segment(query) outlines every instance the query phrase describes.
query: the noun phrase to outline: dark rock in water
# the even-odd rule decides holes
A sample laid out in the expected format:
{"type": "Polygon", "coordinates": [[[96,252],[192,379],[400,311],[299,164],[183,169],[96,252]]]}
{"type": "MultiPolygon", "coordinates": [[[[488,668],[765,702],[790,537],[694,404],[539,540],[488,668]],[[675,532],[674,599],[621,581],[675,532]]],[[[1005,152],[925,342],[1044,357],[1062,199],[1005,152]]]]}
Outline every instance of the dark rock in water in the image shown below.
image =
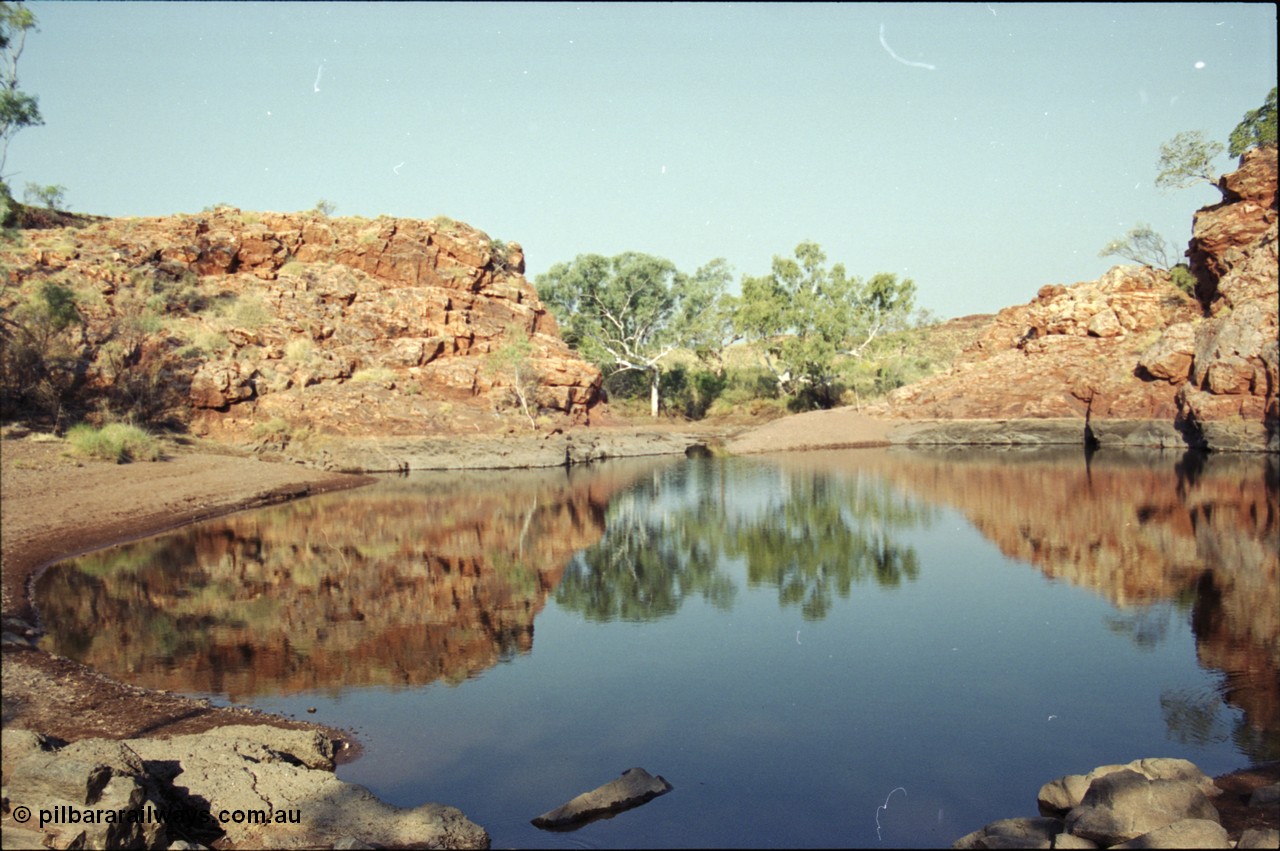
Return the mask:
{"type": "Polygon", "coordinates": [[[578,796],[561,806],[533,819],[531,824],[544,829],[572,829],[597,818],[612,815],[643,804],[671,790],[673,786],[660,776],[654,777],[642,768],[637,767],[626,770],[620,778],[578,796]]]}

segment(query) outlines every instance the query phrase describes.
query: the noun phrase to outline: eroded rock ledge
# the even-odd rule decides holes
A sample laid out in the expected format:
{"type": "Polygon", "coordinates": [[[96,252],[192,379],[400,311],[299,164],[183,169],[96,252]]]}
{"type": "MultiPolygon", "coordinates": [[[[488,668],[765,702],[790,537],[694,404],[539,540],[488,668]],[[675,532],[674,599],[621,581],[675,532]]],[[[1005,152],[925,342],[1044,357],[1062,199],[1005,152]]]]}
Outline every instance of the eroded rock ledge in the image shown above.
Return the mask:
{"type": "Polygon", "coordinates": [[[259,726],[232,726],[170,739],[83,740],[61,747],[34,732],[6,728],[3,733],[6,767],[3,812],[5,847],[108,848],[232,847],[237,848],[386,847],[409,848],[488,848],[490,836],[456,809],[431,802],[407,809],[384,804],[362,786],[341,781],[334,776],[334,742],[318,733],[259,726]]]}

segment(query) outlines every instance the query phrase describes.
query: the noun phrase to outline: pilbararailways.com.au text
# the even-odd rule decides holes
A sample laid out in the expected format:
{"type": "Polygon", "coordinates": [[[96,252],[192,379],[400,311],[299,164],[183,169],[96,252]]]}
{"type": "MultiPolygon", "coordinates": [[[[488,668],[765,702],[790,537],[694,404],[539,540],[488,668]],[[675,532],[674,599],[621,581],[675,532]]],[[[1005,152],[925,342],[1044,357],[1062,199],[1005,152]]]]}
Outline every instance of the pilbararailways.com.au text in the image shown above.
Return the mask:
{"type": "MultiPolygon", "coordinates": [[[[36,811],[39,827],[90,824],[163,824],[186,825],[240,824],[261,825],[301,823],[301,810],[297,808],[289,809],[224,809],[216,811],[184,807],[158,807],[149,805],[135,808],[105,809],[60,805],[50,808],[41,808],[36,811]]],[[[23,823],[30,821],[32,813],[29,807],[17,806],[12,809],[13,820],[23,823]]]]}

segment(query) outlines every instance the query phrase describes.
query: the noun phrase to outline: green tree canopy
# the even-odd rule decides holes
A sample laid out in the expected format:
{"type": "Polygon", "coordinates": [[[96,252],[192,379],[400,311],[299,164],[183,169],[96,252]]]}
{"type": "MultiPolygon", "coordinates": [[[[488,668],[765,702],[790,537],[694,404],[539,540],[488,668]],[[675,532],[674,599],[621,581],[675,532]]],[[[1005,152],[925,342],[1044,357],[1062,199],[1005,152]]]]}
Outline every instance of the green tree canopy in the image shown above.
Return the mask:
{"type": "Polygon", "coordinates": [[[1219,177],[1212,163],[1225,150],[1221,143],[1207,139],[1202,131],[1183,131],[1161,146],[1157,166],[1159,170],[1154,184],[1160,188],[1186,188],[1202,181],[1217,187],[1219,177]]]}
{"type": "Polygon", "coordinates": [[[696,344],[714,333],[706,314],[722,295],[729,276],[723,261],[713,261],[690,277],[680,272],[670,261],[642,253],[628,252],[609,258],[593,254],[579,255],[573,262],[557,264],[535,280],[539,296],[559,321],[567,343],[606,371],[638,370],[649,376],[652,416],[659,415],[661,362],[675,348],[696,344]]]}
{"type": "Polygon", "coordinates": [[[21,3],[0,3],[0,59],[3,63],[0,73],[0,181],[3,181],[9,143],[14,135],[23,128],[43,124],[36,97],[18,90],[17,64],[24,48],[27,31],[35,29],[36,21],[34,14],[21,3]]]}
{"type": "Polygon", "coordinates": [[[1248,149],[1268,144],[1273,145],[1277,144],[1277,87],[1273,87],[1260,108],[1247,112],[1242,120],[1232,132],[1229,139],[1228,154],[1233,157],[1239,157],[1248,149]]]}
{"type": "Polygon", "coordinates": [[[785,393],[796,398],[803,397],[821,407],[830,407],[838,402],[835,367],[838,355],[859,355],[880,331],[904,324],[914,306],[915,284],[909,279],[899,281],[894,274],[881,273],[866,281],[847,275],[842,263],[826,268],[826,256],[815,242],[803,242],[796,247],[794,259],[775,256],[770,274],[745,278],[734,321],[739,334],[762,342],[762,359],[785,393]]]}

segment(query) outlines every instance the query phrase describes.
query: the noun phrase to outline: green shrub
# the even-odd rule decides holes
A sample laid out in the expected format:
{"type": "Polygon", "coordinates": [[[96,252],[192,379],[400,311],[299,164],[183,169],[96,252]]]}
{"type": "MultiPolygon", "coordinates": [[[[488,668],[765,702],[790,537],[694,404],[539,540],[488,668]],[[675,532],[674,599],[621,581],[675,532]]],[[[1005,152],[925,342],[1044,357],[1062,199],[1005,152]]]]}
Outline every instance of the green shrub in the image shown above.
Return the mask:
{"type": "Polygon", "coordinates": [[[1187,264],[1181,263],[1173,267],[1169,271],[1173,284],[1180,290],[1189,295],[1194,296],[1197,282],[1196,278],[1191,272],[1187,264]]]}
{"type": "Polygon", "coordinates": [[[727,377],[717,375],[712,371],[678,364],[662,374],[660,381],[660,396],[668,412],[679,413],[690,419],[702,419],[715,401],[725,389],[728,383],[727,377]]]}
{"type": "Polygon", "coordinates": [[[153,461],[160,460],[162,456],[159,440],[147,431],[135,425],[123,423],[113,423],[99,429],[84,423],[71,427],[66,437],[77,451],[89,456],[122,463],[137,460],[153,461]]]}

